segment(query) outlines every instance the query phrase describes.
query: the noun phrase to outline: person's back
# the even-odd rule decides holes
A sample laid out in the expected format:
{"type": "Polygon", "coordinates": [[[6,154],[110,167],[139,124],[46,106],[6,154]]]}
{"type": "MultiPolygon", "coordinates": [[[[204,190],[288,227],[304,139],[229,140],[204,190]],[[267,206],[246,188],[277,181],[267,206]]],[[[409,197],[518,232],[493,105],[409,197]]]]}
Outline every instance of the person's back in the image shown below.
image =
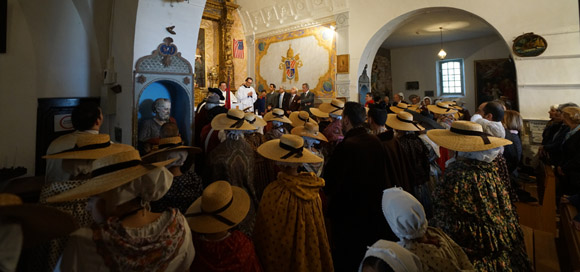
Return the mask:
{"type": "MultiPolygon", "coordinates": [[[[82,103],[75,108],[71,114],[72,123],[75,131],[71,133],[63,135],[54,140],[49,146],[46,154],[53,154],[74,148],[79,134],[98,134],[103,120],[101,109],[97,104],[91,102],[82,103]]],[[[64,171],[62,163],[63,163],[62,159],[55,159],[53,160],[48,160],[46,164],[45,183],[49,184],[56,181],[68,181],[71,175],[65,171],[64,171]]]]}
{"type": "Polygon", "coordinates": [[[331,221],[333,247],[333,256],[336,269],[340,271],[355,271],[360,261],[364,257],[365,247],[379,239],[394,239],[393,235],[381,214],[380,205],[383,190],[391,186],[385,168],[385,158],[381,141],[374,135],[369,134],[366,129],[361,126],[365,118],[365,111],[361,104],[347,101],[343,114],[343,130],[347,130],[344,140],[337,146],[327,163],[323,176],[326,181],[325,192],[329,199],[329,206],[328,215],[331,221]]]}
{"type": "Polygon", "coordinates": [[[321,271],[333,271],[333,263],[322,211],[322,203],[319,192],[325,183],[323,179],[318,177],[313,173],[298,173],[298,167],[304,163],[321,163],[322,159],[303,147],[305,141],[298,135],[284,135],[278,140],[271,140],[261,145],[258,149],[258,153],[268,159],[276,161],[277,165],[282,169],[278,176],[277,180],[269,184],[266,188],[261,199],[253,237],[256,245],[256,250],[261,260],[265,271],[298,272],[321,271]]]}

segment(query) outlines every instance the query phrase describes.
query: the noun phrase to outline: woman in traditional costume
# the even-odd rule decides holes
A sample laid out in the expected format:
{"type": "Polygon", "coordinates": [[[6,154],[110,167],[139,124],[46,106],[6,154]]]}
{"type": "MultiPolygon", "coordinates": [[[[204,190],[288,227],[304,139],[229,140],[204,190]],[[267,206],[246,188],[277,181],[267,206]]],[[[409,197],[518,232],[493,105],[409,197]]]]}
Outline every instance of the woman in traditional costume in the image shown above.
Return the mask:
{"type": "Polygon", "coordinates": [[[313,173],[298,173],[298,167],[303,163],[319,163],[323,160],[304,148],[304,139],[295,135],[283,135],[280,139],[268,141],[258,148],[258,152],[266,158],[276,161],[282,170],[278,175],[278,179],[270,184],[265,190],[260,203],[254,231],[254,240],[257,252],[265,271],[334,271],[330,248],[326,231],[322,210],[322,205],[318,190],[324,186],[324,180],[313,173]]]}
{"type": "Polygon", "coordinates": [[[509,140],[490,136],[484,133],[480,124],[467,121],[454,121],[450,130],[438,129],[427,131],[428,137],[441,146],[457,152],[453,162],[449,163],[441,183],[437,184],[434,194],[434,217],[431,224],[441,229],[463,248],[476,269],[480,271],[533,271],[524,247],[523,234],[505,184],[501,181],[493,161],[500,152],[500,147],[511,144],[509,140]]]}

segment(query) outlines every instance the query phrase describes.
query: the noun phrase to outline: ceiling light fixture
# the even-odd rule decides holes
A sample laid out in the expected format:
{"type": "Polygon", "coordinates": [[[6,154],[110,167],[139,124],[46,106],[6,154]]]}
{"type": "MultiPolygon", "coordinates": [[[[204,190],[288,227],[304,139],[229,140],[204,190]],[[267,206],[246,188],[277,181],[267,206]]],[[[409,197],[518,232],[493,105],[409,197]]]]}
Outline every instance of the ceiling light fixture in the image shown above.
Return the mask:
{"type": "Polygon", "coordinates": [[[438,56],[441,60],[445,59],[445,58],[447,54],[443,49],[442,42],[442,27],[439,27],[440,31],[440,46],[441,50],[439,51],[438,56]]]}

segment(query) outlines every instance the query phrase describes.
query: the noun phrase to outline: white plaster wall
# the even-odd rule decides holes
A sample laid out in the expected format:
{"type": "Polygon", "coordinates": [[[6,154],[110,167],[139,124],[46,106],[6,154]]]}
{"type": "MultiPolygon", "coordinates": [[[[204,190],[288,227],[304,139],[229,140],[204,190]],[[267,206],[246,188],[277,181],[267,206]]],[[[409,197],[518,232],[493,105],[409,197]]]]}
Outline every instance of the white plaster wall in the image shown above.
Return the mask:
{"type": "MultiPolygon", "coordinates": [[[[391,49],[391,67],[393,83],[393,93],[403,92],[407,101],[410,94],[414,94],[424,97],[424,90],[434,90],[437,97],[437,61],[440,59],[436,56],[440,49],[440,44],[433,44],[433,45],[399,48],[391,49]],[[419,91],[405,91],[405,83],[408,81],[419,81],[419,91]]],[[[465,96],[461,99],[466,103],[466,107],[474,114],[476,106],[474,60],[480,60],[506,58],[510,55],[510,51],[504,41],[498,36],[489,36],[481,38],[456,42],[444,43],[444,48],[447,53],[446,59],[453,59],[462,58],[464,62],[465,88],[465,96]]]]}
{"type": "Polygon", "coordinates": [[[46,0],[41,3],[31,0],[8,0],[7,54],[0,54],[0,130],[3,136],[0,142],[0,167],[22,166],[27,168],[29,176],[34,174],[34,161],[36,137],[36,115],[38,98],[60,97],[79,97],[98,96],[104,55],[106,56],[108,48],[108,24],[111,4],[112,0],[76,0],[70,1],[46,0]]]}
{"type": "MultiPolygon", "coordinates": [[[[541,57],[533,60],[515,58],[518,80],[520,102],[522,115],[530,119],[547,119],[546,111],[552,102],[580,101],[580,44],[578,1],[521,0],[507,1],[495,0],[479,1],[441,0],[436,3],[436,7],[449,7],[464,10],[480,17],[496,29],[505,42],[510,45],[515,37],[527,32],[534,32],[545,37],[548,42],[548,48],[541,57]]],[[[372,62],[379,46],[401,22],[434,6],[431,1],[417,0],[409,0],[402,4],[397,1],[371,0],[350,0],[349,5],[349,34],[350,70],[358,72],[350,74],[350,98],[355,99],[357,88],[356,81],[366,64],[372,62]]]]}

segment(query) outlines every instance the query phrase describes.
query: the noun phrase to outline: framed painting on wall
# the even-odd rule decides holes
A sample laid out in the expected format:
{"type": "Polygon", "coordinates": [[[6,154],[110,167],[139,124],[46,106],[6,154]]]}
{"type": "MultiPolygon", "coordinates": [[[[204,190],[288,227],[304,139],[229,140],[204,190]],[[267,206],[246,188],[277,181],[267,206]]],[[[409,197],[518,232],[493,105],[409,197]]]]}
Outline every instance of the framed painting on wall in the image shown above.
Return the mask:
{"type": "Polygon", "coordinates": [[[504,59],[478,60],[474,61],[475,71],[475,86],[477,106],[484,102],[496,100],[501,100],[506,104],[506,108],[520,111],[519,110],[517,92],[517,82],[515,66],[513,60],[506,58],[504,59]]]}
{"type": "Polygon", "coordinates": [[[337,55],[337,73],[349,73],[349,55],[347,54],[343,55],[337,55]]]}

